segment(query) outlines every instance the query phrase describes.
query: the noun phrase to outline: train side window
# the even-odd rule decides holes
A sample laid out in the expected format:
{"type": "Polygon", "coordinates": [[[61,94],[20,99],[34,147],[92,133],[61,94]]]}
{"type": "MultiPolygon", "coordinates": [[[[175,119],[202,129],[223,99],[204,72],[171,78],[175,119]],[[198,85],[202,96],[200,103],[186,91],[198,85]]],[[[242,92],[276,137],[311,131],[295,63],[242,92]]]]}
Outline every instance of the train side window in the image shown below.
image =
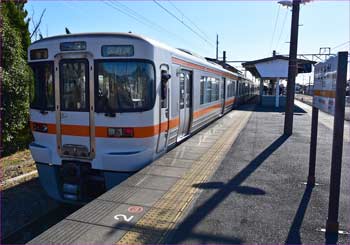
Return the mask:
{"type": "Polygon", "coordinates": [[[180,76],[180,109],[183,109],[185,105],[185,74],[181,73],[180,76]]]}
{"type": "Polygon", "coordinates": [[[200,82],[200,104],[204,104],[205,90],[205,77],[201,77],[200,82]]]}

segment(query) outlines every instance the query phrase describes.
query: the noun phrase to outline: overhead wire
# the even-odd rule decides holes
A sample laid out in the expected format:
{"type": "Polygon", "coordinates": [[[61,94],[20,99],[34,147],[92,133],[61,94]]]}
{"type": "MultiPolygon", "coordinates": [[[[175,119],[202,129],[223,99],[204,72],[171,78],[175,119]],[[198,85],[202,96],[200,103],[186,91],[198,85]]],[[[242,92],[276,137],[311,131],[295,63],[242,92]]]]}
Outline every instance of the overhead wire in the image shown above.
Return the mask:
{"type": "Polygon", "coordinates": [[[277,24],[279,19],[280,9],[281,5],[278,5],[277,15],[275,20],[273,33],[272,38],[270,44],[269,54],[268,55],[272,54],[271,53],[274,39],[277,27],[277,24]]]}
{"type": "Polygon", "coordinates": [[[330,48],[333,49],[337,49],[346,45],[347,44],[349,44],[348,49],[350,48],[350,40],[346,42],[345,42],[335,46],[336,47],[330,48]]]}
{"type": "Polygon", "coordinates": [[[183,21],[177,16],[170,11],[165,7],[155,0],[152,1],[156,4],[167,13],[183,25],[193,33],[196,35],[205,42],[210,45],[214,47],[214,44],[201,35],[190,26],[183,21]]]}
{"type": "Polygon", "coordinates": [[[284,32],[284,28],[286,21],[289,11],[290,10],[286,9],[286,13],[285,13],[283,21],[281,30],[278,40],[276,44],[276,46],[275,50],[277,51],[279,47],[281,38],[284,32]]]}
{"type": "Polygon", "coordinates": [[[200,32],[207,38],[210,39],[210,38],[196,23],[184,14],[185,13],[178,8],[180,7],[178,7],[170,0],[168,0],[168,1],[173,8],[175,9],[186,19],[200,32]]]}
{"type": "Polygon", "coordinates": [[[107,0],[108,1],[105,0],[104,3],[108,5],[110,7],[118,11],[144,25],[149,27],[149,28],[153,30],[156,29],[161,32],[170,34],[170,35],[175,37],[188,44],[190,43],[184,39],[176,34],[171,32],[165,28],[148,19],[134,10],[121,3],[117,1],[107,0]]]}

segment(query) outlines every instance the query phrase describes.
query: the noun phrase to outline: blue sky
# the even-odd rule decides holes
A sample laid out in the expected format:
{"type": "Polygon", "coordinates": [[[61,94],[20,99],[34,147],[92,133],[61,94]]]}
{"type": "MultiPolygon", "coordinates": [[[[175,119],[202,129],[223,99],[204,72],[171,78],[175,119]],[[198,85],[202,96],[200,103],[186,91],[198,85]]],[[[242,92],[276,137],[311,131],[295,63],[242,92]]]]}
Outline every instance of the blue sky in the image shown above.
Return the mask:
{"type": "MultiPolygon", "coordinates": [[[[203,56],[215,57],[215,42],[216,34],[219,34],[219,49],[220,57],[223,50],[227,51],[228,60],[251,60],[270,56],[273,49],[282,54],[288,54],[290,33],[291,11],[281,6],[275,1],[171,1],[164,0],[157,2],[175,15],[187,25],[194,30],[194,33],[152,1],[58,1],[29,0],[25,7],[37,22],[43,9],[47,8],[41,26],[41,31],[44,37],[48,34],[50,36],[64,33],[65,26],[69,28],[72,33],[85,32],[126,32],[130,31],[156,39],[175,47],[180,47],[191,50],[203,56]],[[136,19],[124,14],[126,12],[133,15],[138,14],[136,19]]],[[[299,46],[298,53],[318,53],[320,47],[337,47],[331,51],[349,50],[350,42],[346,43],[350,38],[349,26],[350,21],[349,17],[350,5],[349,1],[320,1],[316,0],[301,6],[299,36],[299,46]]]]}

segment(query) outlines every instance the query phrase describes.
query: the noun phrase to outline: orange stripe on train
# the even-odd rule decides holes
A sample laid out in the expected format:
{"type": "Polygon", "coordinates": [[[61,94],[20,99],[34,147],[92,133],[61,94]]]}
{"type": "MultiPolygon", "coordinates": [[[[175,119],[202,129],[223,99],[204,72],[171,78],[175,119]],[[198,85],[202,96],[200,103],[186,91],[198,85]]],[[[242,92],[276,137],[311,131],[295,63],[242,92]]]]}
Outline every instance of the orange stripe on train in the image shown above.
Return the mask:
{"type": "MultiPolygon", "coordinates": [[[[157,135],[161,132],[164,132],[168,130],[179,126],[180,121],[178,117],[157,125],[141,127],[132,127],[134,130],[134,138],[142,138],[151,137],[157,135]]],[[[61,129],[62,135],[79,136],[88,137],[90,134],[90,127],[82,125],[68,125],[62,124],[61,129]]],[[[219,103],[214,105],[207,108],[202,109],[193,113],[193,117],[196,118],[200,117],[216,109],[221,108],[221,104],[219,103]]],[[[95,131],[95,136],[97,137],[108,138],[107,132],[109,127],[103,126],[96,126],[95,131]]],[[[56,134],[56,124],[49,124],[45,123],[48,128],[48,134],[56,134]]],[[[40,122],[31,122],[30,125],[33,132],[33,123],[42,123],[40,122]]],[[[110,126],[113,127],[122,127],[120,126],[110,126]]]]}

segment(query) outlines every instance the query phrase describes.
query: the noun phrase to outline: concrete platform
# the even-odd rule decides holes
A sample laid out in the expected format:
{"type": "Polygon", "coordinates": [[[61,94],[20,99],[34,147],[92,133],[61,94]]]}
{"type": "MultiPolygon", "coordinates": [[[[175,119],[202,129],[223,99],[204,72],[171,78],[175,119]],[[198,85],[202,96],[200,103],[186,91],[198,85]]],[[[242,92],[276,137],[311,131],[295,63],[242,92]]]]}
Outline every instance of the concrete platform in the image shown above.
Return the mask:
{"type": "MultiPolygon", "coordinates": [[[[349,235],[327,236],[321,231],[327,220],[330,167],[330,158],[332,133],[326,125],[321,122],[319,128],[319,139],[317,165],[317,182],[321,184],[312,189],[304,185],[307,175],[310,132],[310,115],[301,108],[295,114],[295,133],[288,138],[282,136],[284,113],[264,108],[258,108],[252,112],[253,106],[245,106],[228,114],[124,182],[85,206],[31,241],[30,244],[98,244],[183,243],[335,243],[350,243],[349,235]]],[[[350,232],[349,181],[349,144],[348,137],[344,144],[344,157],[339,222],[342,230],[350,232]]]]}

